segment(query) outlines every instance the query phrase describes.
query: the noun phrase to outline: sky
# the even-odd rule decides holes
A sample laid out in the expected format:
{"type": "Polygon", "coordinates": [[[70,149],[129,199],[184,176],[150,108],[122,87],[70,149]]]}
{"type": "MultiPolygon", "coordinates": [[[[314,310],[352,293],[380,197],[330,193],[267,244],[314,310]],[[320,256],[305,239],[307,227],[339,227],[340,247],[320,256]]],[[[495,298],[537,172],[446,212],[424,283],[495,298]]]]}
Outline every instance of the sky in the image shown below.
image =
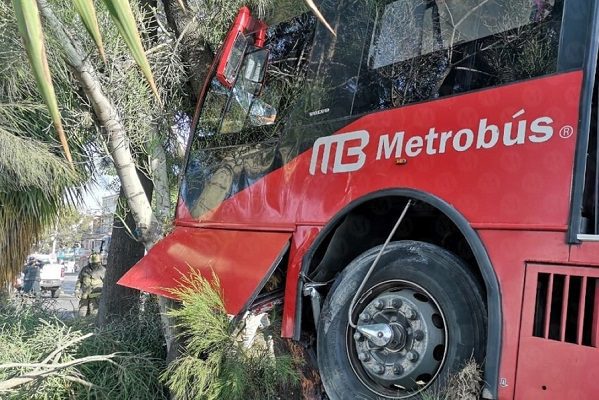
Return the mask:
{"type": "Polygon", "coordinates": [[[102,198],[109,195],[118,194],[118,192],[110,188],[110,184],[114,178],[107,175],[99,175],[95,177],[96,182],[89,184],[88,191],[85,192],[83,196],[83,212],[87,213],[91,213],[96,210],[100,210],[102,207],[102,198]]]}

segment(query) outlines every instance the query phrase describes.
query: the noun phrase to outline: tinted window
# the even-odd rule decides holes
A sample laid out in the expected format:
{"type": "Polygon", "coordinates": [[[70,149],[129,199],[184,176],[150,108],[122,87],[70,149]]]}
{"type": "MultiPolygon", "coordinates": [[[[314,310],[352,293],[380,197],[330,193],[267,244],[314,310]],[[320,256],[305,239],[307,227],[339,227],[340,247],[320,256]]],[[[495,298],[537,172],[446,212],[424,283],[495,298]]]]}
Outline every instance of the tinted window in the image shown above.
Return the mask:
{"type": "Polygon", "coordinates": [[[556,68],[562,3],[558,0],[432,0],[360,1],[322,1],[320,7],[337,33],[336,38],[320,25],[316,34],[313,55],[311,59],[309,81],[311,86],[300,114],[295,120],[303,124],[357,115],[439,97],[502,84],[555,72],[556,68]]]}
{"type": "Polygon", "coordinates": [[[554,1],[538,0],[491,0],[483,2],[472,0],[398,0],[375,7],[371,32],[371,41],[367,55],[364,60],[359,80],[359,93],[355,98],[352,114],[393,107],[481,88],[502,84],[555,72],[557,63],[557,53],[561,15],[561,6],[556,6],[554,1]]]}
{"type": "Polygon", "coordinates": [[[594,91],[592,101],[591,116],[591,120],[588,149],[586,156],[586,168],[583,197],[581,232],[588,234],[599,235],[599,178],[598,174],[599,168],[599,143],[598,139],[599,129],[599,73],[596,73],[594,91]]]}
{"type": "MultiPolygon", "coordinates": [[[[376,11],[378,13],[373,40],[369,55],[369,65],[375,69],[410,59],[442,49],[447,49],[463,43],[472,41],[531,24],[531,18],[536,15],[535,11],[544,2],[531,0],[521,1],[482,1],[447,0],[440,2],[425,0],[399,0],[387,4],[376,11]]],[[[545,4],[544,10],[548,10],[549,4],[545,4]]]]}
{"type": "Polygon", "coordinates": [[[369,24],[368,18],[370,7],[367,2],[360,0],[343,1],[326,1],[321,5],[325,18],[331,23],[336,33],[335,37],[324,26],[320,25],[315,35],[312,55],[309,68],[309,89],[306,94],[301,115],[296,116],[310,123],[350,115],[353,99],[357,91],[362,55],[367,43],[369,24]]]}

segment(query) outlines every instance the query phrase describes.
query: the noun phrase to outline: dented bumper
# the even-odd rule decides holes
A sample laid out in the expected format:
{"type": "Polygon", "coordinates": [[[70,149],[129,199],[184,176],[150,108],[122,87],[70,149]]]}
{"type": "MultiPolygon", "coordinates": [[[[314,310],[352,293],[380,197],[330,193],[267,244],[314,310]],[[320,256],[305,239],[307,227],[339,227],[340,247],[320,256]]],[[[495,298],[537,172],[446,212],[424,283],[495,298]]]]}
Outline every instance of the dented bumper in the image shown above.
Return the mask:
{"type": "Polygon", "coordinates": [[[181,278],[194,270],[200,272],[203,277],[212,280],[213,273],[220,281],[227,313],[235,315],[246,309],[268,279],[287,250],[291,233],[285,232],[265,232],[196,228],[177,226],[175,230],[153,247],[144,258],[133,267],[117,282],[121,285],[167,297],[174,298],[169,289],[181,286],[181,278]]]}

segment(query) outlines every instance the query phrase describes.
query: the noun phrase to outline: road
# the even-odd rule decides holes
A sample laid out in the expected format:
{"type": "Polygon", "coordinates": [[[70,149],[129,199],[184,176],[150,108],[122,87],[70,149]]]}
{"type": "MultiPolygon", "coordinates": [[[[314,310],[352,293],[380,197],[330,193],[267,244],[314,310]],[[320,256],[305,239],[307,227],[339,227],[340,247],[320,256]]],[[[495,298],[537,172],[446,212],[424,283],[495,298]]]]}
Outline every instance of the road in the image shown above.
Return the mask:
{"type": "Polygon", "coordinates": [[[78,299],[74,295],[75,286],[77,278],[77,272],[72,274],[65,274],[65,278],[63,282],[62,288],[62,292],[56,301],[56,310],[62,313],[63,312],[67,315],[74,315],[74,314],[78,307],[78,299]]]}
{"type": "MultiPolygon", "coordinates": [[[[71,273],[69,274],[65,274],[63,283],[62,283],[60,295],[56,298],[52,298],[50,292],[43,292],[40,299],[42,302],[44,307],[50,310],[56,311],[60,318],[65,319],[74,318],[77,314],[79,300],[74,295],[75,287],[78,275],[78,273],[71,273]]],[[[36,300],[33,298],[24,296],[26,297],[20,297],[21,301],[26,304],[33,304],[36,300]]]]}
{"type": "MultiPolygon", "coordinates": [[[[61,318],[71,318],[75,316],[78,308],[78,300],[74,295],[75,286],[78,276],[77,272],[72,274],[65,274],[64,280],[61,288],[61,292],[58,298],[54,299],[51,296],[49,292],[44,292],[41,297],[45,306],[58,312],[61,318]]],[[[27,303],[31,303],[35,300],[31,298],[23,297],[23,301],[27,303]]]]}

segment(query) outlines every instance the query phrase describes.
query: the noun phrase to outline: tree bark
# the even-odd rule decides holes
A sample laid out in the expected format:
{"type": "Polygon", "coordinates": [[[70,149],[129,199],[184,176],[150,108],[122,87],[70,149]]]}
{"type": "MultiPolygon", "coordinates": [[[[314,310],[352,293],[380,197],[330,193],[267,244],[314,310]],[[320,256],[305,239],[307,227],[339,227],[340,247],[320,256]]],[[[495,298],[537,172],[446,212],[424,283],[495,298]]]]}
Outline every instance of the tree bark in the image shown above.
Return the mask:
{"type": "MultiPolygon", "coordinates": [[[[119,195],[119,201],[115,215],[114,220],[108,257],[103,290],[99,308],[97,324],[101,326],[112,320],[127,317],[137,310],[139,305],[139,291],[125,286],[117,285],[117,281],[134,265],[145,255],[145,246],[129,233],[135,229],[135,223],[133,215],[127,207],[123,207],[123,203],[126,199],[122,188],[119,195]]],[[[153,189],[152,181],[139,171],[139,175],[149,201],[151,201],[153,189]]]]}
{"type": "Polygon", "coordinates": [[[171,205],[168,174],[167,171],[167,160],[164,148],[159,144],[153,146],[151,150],[150,163],[150,168],[154,192],[154,207],[156,218],[161,226],[161,231],[165,231],[167,226],[169,226],[172,222],[171,205]]]}

